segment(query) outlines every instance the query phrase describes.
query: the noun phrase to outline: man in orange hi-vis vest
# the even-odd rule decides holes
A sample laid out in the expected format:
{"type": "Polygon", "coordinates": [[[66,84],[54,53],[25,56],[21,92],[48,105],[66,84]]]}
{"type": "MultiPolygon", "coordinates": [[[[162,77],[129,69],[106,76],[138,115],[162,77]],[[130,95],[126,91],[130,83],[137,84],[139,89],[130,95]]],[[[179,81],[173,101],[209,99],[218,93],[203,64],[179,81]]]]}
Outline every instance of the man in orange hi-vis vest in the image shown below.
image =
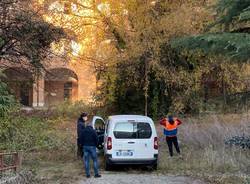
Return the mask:
{"type": "Polygon", "coordinates": [[[162,118],[164,119],[160,120],[160,124],[164,127],[164,135],[166,136],[166,140],[169,150],[170,155],[172,158],[173,154],[173,143],[175,147],[178,154],[180,154],[180,151],[177,138],[177,127],[182,123],[179,119],[175,118],[171,115],[167,117],[169,118],[162,118]]]}

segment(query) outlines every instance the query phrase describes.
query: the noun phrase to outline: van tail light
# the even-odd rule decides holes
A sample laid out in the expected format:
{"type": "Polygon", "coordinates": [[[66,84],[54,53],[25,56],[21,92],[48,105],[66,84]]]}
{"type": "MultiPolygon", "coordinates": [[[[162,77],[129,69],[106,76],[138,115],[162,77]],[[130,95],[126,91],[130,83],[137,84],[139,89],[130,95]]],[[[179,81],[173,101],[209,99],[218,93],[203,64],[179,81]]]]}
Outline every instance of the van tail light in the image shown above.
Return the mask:
{"type": "Polygon", "coordinates": [[[158,138],[156,137],[154,137],[154,149],[158,150],[158,138]]]}
{"type": "Polygon", "coordinates": [[[110,150],[112,149],[112,138],[110,137],[108,137],[107,142],[107,149],[110,150]]]}

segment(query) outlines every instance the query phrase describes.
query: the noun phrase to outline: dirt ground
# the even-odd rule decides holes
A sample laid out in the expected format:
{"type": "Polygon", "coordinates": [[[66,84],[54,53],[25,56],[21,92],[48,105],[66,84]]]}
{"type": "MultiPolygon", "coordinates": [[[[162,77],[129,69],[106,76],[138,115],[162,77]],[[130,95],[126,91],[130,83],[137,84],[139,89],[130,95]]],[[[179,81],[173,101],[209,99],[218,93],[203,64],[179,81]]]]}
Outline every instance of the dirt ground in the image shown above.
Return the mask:
{"type": "Polygon", "coordinates": [[[75,183],[78,184],[132,184],[130,183],[137,184],[142,184],[140,183],[147,184],[153,184],[151,183],[158,184],[166,184],[164,183],[171,184],[205,184],[205,182],[190,177],[180,176],[173,176],[152,174],[148,173],[140,174],[129,174],[122,172],[120,173],[103,173],[101,178],[97,178],[97,179],[93,177],[89,179],[84,178],[75,183]]]}

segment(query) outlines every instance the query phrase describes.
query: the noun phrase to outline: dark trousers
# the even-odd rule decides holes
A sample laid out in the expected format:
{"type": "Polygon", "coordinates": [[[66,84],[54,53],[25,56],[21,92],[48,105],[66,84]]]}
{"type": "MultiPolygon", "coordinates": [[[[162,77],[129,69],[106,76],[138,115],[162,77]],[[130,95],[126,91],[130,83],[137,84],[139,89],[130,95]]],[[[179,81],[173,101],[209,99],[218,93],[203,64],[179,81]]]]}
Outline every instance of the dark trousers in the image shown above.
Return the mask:
{"type": "Polygon", "coordinates": [[[179,153],[180,155],[180,151],[177,138],[176,136],[172,137],[166,137],[166,140],[169,150],[170,155],[172,158],[173,154],[173,145],[174,143],[175,148],[178,154],[179,153]]]}
{"type": "Polygon", "coordinates": [[[77,143],[77,157],[79,158],[83,158],[83,146],[77,143]]]}

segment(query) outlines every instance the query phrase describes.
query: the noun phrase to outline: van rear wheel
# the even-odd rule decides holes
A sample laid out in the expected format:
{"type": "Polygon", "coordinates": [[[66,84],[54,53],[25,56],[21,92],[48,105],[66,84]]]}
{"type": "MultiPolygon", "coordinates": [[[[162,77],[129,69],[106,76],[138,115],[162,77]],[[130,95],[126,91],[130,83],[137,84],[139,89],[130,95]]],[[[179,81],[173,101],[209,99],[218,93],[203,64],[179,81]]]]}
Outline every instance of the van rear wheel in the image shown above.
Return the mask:
{"type": "Polygon", "coordinates": [[[112,170],[112,166],[106,162],[105,163],[105,170],[107,171],[111,171],[112,170]]]}
{"type": "Polygon", "coordinates": [[[108,163],[107,159],[105,157],[105,170],[107,171],[111,171],[112,167],[112,165],[108,163]]]}

